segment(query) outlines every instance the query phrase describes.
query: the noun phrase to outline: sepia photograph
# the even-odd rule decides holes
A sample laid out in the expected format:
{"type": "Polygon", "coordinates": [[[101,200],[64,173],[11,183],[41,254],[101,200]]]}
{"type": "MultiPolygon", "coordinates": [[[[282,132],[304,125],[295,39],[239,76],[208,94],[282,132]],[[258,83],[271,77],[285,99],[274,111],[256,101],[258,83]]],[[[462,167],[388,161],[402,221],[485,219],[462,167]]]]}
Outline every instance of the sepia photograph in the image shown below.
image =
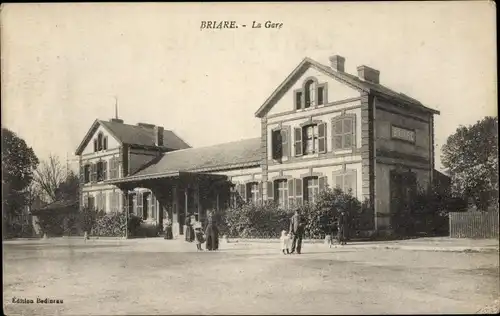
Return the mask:
{"type": "Polygon", "coordinates": [[[340,2],[2,3],[0,15],[2,178],[2,222],[3,314],[8,315],[275,315],[500,314],[498,131],[496,3],[489,1],[340,2]]]}

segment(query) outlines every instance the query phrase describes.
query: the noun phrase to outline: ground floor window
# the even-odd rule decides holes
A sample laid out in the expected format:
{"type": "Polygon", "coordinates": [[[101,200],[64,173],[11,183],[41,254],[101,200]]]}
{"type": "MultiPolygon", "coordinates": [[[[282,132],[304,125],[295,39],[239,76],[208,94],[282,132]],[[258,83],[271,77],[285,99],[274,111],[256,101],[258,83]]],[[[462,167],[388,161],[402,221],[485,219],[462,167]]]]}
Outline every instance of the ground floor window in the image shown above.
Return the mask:
{"type": "Polygon", "coordinates": [[[112,191],[110,197],[110,210],[113,212],[119,212],[120,199],[120,195],[121,196],[119,191],[112,191]]]}
{"type": "Polygon", "coordinates": [[[315,203],[316,200],[319,193],[319,181],[318,177],[309,177],[304,179],[304,188],[305,200],[309,203],[315,203]]]}
{"type": "Polygon", "coordinates": [[[279,206],[283,208],[287,208],[288,206],[288,181],[286,180],[279,180],[275,181],[275,200],[278,204],[279,206]]]}
{"type": "Polygon", "coordinates": [[[357,195],[357,175],[356,170],[348,170],[346,171],[338,174],[334,174],[333,178],[334,182],[334,187],[335,187],[342,190],[342,191],[346,193],[351,193],[355,198],[357,195]]]}
{"type": "Polygon", "coordinates": [[[248,202],[253,202],[251,203],[257,204],[259,199],[259,186],[258,182],[247,183],[247,192],[248,190],[247,198],[248,202]]]}

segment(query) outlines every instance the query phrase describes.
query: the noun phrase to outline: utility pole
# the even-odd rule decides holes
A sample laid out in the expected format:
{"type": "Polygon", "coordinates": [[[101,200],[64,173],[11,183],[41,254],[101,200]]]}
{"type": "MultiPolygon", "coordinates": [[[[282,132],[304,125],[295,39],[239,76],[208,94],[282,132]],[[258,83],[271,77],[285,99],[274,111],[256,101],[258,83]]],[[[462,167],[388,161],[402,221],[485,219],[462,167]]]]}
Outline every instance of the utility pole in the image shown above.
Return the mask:
{"type": "Polygon", "coordinates": [[[117,98],[118,97],[114,96],[115,100],[115,118],[118,119],[118,103],[117,98]]]}

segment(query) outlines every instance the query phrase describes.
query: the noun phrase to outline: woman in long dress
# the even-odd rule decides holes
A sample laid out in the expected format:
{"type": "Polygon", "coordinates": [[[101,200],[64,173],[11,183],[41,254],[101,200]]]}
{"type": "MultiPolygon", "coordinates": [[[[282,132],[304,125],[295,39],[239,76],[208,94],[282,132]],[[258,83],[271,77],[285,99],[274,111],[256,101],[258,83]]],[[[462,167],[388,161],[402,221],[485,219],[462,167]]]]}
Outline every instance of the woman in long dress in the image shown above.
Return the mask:
{"type": "Polygon", "coordinates": [[[208,218],[207,222],[206,233],[205,232],[206,238],[206,249],[209,250],[218,250],[219,244],[218,228],[214,217],[212,213],[208,218]]]}
{"type": "Polygon", "coordinates": [[[164,221],[164,229],[165,235],[164,239],[169,240],[173,239],[172,224],[172,223],[170,219],[167,215],[164,221]]]}
{"type": "Polygon", "coordinates": [[[191,220],[191,215],[187,215],[185,223],[186,227],[185,236],[185,241],[189,242],[193,242],[195,238],[194,233],[194,231],[191,220]]]}

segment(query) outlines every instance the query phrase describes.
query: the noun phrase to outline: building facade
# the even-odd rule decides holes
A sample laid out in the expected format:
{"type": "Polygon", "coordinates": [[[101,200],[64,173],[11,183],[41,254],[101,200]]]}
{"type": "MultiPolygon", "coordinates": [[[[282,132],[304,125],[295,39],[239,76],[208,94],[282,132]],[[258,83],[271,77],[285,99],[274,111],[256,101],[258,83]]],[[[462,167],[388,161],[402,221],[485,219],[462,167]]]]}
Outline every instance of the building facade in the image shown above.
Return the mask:
{"type": "Polygon", "coordinates": [[[375,226],[373,230],[387,230],[392,216],[417,187],[425,188],[433,182],[434,168],[433,116],[438,112],[403,94],[395,92],[380,84],[379,71],[366,66],[359,66],[357,76],[344,72],[345,58],[335,55],[330,58],[330,65],[324,65],[308,58],[302,61],[254,114],[261,122],[261,134],[255,138],[206,147],[192,148],[177,135],[160,127],[147,124],[129,125],[118,119],[107,121],[96,120],[77,150],[80,159],[82,186],[82,203],[109,212],[127,209],[153,225],[160,225],[167,213],[174,223],[174,233],[182,234],[186,214],[193,214],[202,221],[207,210],[228,207],[233,194],[237,194],[246,201],[274,200],[284,208],[307,201],[314,202],[320,191],[327,187],[337,187],[350,192],[361,201],[366,200],[372,205],[375,226]]]}

